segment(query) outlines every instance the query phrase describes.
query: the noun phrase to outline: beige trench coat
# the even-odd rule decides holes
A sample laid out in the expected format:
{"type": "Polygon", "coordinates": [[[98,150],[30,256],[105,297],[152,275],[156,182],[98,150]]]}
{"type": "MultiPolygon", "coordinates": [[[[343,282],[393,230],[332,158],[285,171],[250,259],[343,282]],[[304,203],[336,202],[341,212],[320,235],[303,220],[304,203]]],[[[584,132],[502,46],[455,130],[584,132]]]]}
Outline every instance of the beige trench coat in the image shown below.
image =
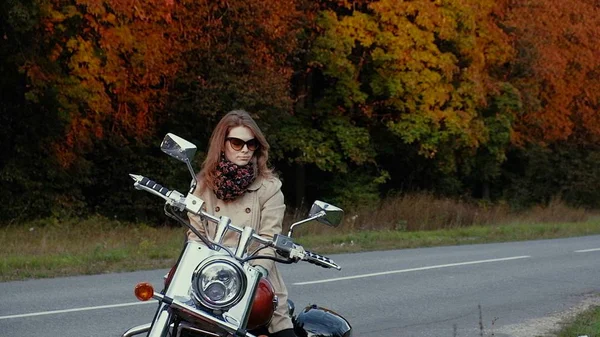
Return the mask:
{"type": "MultiPolygon", "coordinates": [[[[272,239],[275,234],[281,233],[285,207],[283,194],[281,190],[281,182],[278,178],[274,177],[269,179],[258,178],[251,184],[243,195],[232,201],[228,202],[218,199],[212,190],[208,189],[200,193],[202,189],[200,181],[195,193],[199,197],[205,201],[205,211],[216,216],[224,215],[229,217],[234,225],[239,227],[250,226],[262,237],[272,239]]],[[[272,333],[294,327],[288,314],[287,301],[288,296],[286,287],[274,261],[266,259],[251,260],[252,265],[262,265],[268,272],[268,279],[272,284],[279,303],[268,329],[272,333]]],[[[190,222],[202,234],[207,233],[212,240],[216,232],[216,225],[211,222],[201,222],[198,216],[189,214],[190,222]]],[[[238,235],[229,231],[224,237],[224,245],[232,247],[236,246],[238,235]]],[[[260,251],[260,255],[276,256],[273,248],[267,248],[260,251]]],[[[188,239],[199,240],[193,232],[188,231],[188,239]]],[[[257,247],[250,247],[250,251],[257,247]]]]}

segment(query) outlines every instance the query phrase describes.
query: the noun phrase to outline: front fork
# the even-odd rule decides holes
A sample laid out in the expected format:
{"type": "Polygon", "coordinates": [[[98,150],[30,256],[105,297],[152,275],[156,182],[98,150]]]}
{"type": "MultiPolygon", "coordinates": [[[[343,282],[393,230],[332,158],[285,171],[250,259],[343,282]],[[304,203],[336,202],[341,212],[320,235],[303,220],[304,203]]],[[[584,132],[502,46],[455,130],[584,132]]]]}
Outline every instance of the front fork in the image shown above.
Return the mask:
{"type": "Polygon", "coordinates": [[[140,334],[145,333],[149,331],[151,327],[151,323],[147,323],[147,324],[140,325],[132,328],[123,333],[122,337],[131,337],[140,334]]]}
{"type": "Polygon", "coordinates": [[[163,337],[167,336],[170,326],[172,319],[172,314],[167,305],[163,304],[159,310],[149,333],[147,337],[163,337]]]}
{"type": "Polygon", "coordinates": [[[137,326],[130,329],[123,333],[122,337],[130,337],[144,333],[148,333],[148,337],[163,337],[167,336],[171,323],[172,319],[172,314],[170,311],[168,306],[163,303],[161,303],[154,318],[153,323],[149,323],[137,326]]]}

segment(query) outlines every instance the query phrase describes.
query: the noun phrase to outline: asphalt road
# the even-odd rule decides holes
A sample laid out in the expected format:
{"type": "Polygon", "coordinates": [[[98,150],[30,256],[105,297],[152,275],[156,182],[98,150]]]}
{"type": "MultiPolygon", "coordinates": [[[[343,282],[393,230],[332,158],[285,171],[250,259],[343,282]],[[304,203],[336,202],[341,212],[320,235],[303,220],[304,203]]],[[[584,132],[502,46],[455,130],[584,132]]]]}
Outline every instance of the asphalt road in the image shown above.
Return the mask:
{"type": "MultiPolygon", "coordinates": [[[[335,255],[331,257],[343,267],[342,271],[326,270],[309,264],[285,265],[280,266],[291,296],[298,308],[314,303],[333,309],[347,318],[354,327],[355,336],[499,336],[514,336],[515,327],[569,310],[594,293],[600,293],[600,235],[576,238],[509,243],[416,249],[335,255]]],[[[86,336],[118,336],[129,327],[148,322],[153,316],[155,304],[138,302],[133,295],[133,285],[140,281],[148,281],[158,287],[166,270],[150,271],[0,283],[2,303],[0,307],[0,336],[59,336],[63,337],[86,336]]]]}

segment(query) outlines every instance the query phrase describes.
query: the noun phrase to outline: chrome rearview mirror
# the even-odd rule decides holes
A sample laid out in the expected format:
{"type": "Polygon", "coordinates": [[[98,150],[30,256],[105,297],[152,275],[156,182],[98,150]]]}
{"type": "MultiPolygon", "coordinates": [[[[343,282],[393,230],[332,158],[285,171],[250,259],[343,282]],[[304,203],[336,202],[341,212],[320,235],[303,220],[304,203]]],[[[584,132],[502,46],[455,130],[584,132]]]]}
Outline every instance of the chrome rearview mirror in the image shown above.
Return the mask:
{"type": "Polygon", "coordinates": [[[164,138],[162,142],[160,147],[163,152],[181,161],[185,162],[189,170],[192,177],[192,182],[190,188],[190,194],[194,191],[197,184],[196,176],[193,169],[191,165],[191,160],[194,156],[197,149],[196,145],[178,136],[171,133],[168,133],[164,138]]]}
{"type": "Polygon", "coordinates": [[[336,227],[340,225],[343,219],[344,211],[340,208],[330,204],[317,200],[313,204],[309,212],[309,217],[314,217],[320,214],[324,214],[315,219],[320,222],[329,226],[336,227]]]}
{"type": "Polygon", "coordinates": [[[315,220],[321,223],[325,224],[329,226],[336,227],[340,225],[342,221],[344,212],[342,209],[333,205],[318,200],[313,203],[309,212],[309,218],[302,220],[291,225],[288,233],[288,237],[292,236],[294,227],[315,220]]]}
{"type": "Polygon", "coordinates": [[[180,137],[170,133],[168,133],[163,140],[161,144],[161,150],[165,153],[179,160],[184,162],[191,161],[195,154],[197,147],[192,143],[180,137]]]}

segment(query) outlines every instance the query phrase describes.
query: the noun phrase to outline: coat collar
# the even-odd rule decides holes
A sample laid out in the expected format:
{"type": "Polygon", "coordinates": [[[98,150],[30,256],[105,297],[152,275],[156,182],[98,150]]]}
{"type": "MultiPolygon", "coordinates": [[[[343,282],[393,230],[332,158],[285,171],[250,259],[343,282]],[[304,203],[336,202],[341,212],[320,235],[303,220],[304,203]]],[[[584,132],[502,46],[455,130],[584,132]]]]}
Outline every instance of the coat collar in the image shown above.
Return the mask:
{"type": "Polygon", "coordinates": [[[255,191],[259,189],[262,185],[263,181],[263,178],[259,176],[260,177],[256,177],[256,178],[250,185],[247,189],[247,190],[251,191],[255,191]]]}

